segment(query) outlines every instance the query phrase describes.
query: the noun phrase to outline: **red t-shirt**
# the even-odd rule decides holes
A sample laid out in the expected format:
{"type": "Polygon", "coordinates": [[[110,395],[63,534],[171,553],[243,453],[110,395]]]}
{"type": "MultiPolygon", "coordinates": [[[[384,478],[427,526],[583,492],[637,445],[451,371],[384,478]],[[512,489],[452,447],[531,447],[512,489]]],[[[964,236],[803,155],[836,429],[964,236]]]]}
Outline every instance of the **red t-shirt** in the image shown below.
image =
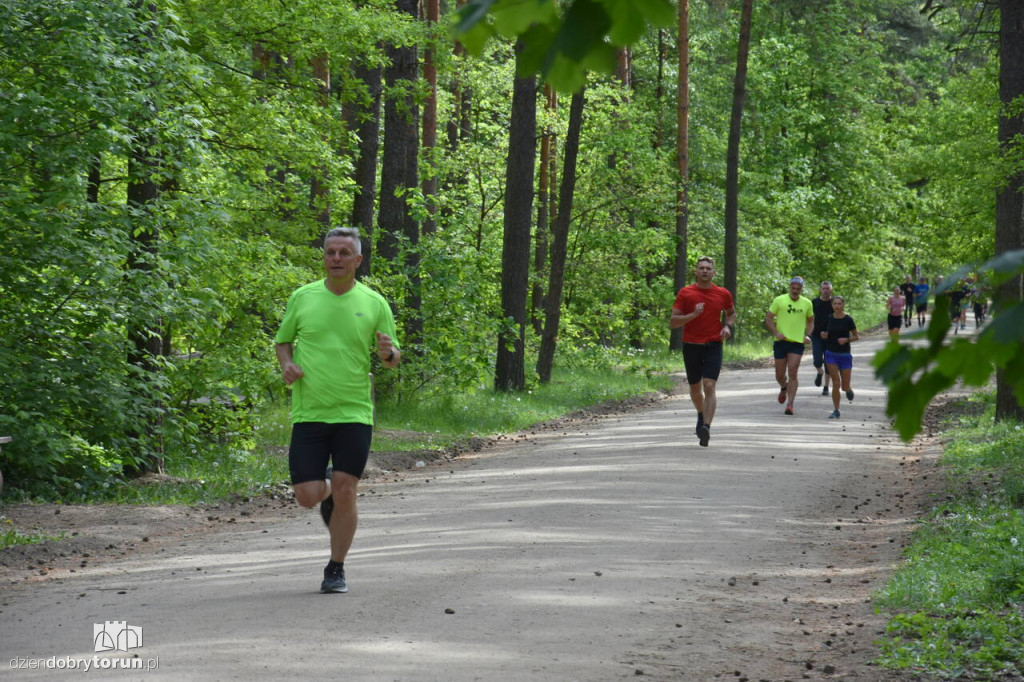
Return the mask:
{"type": "Polygon", "coordinates": [[[700,288],[695,283],[679,290],[673,308],[685,314],[691,314],[698,303],[703,302],[705,306],[703,312],[683,327],[683,343],[698,343],[721,342],[722,316],[723,311],[732,310],[734,306],[731,292],[726,288],[713,285],[709,288],[700,288]]]}

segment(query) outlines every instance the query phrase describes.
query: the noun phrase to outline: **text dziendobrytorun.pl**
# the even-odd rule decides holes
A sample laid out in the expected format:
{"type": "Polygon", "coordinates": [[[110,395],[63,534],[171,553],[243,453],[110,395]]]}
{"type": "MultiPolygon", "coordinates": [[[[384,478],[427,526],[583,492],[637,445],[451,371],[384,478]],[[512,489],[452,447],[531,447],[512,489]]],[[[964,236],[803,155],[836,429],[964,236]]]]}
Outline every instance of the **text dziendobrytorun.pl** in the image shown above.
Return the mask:
{"type": "Polygon", "coordinates": [[[48,658],[23,658],[19,657],[10,659],[10,669],[15,670],[82,670],[86,672],[93,670],[140,670],[151,671],[159,668],[159,658],[145,658],[135,657],[131,658],[94,656],[90,658],[59,657],[53,656],[48,658]]]}

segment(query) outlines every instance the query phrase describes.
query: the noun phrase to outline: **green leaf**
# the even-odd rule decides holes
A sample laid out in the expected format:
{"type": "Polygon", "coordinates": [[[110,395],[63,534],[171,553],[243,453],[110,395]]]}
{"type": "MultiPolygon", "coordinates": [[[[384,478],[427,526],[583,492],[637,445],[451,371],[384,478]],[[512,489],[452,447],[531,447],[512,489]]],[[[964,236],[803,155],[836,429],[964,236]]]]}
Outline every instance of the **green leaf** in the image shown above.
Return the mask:
{"type": "Polygon", "coordinates": [[[554,47],[556,51],[577,62],[584,60],[590,51],[600,45],[612,24],[612,21],[603,5],[593,0],[576,0],[570,8],[556,35],[554,47]]]}
{"type": "Polygon", "coordinates": [[[454,31],[457,38],[465,44],[462,40],[462,35],[477,26],[485,18],[492,7],[499,0],[469,0],[465,6],[457,12],[458,19],[454,31]]]}
{"type": "Polygon", "coordinates": [[[998,315],[994,317],[985,330],[987,334],[991,334],[995,342],[1001,344],[1020,344],[1022,340],[1022,330],[1024,330],[1024,304],[1015,304],[1000,311],[998,315]]]}
{"type": "Polygon", "coordinates": [[[601,43],[591,50],[581,64],[584,71],[584,76],[586,71],[592,71],[604,73],[613,73],[617,66],[617,49],[608,43],[601,43]]]}
{"type": "Polygon", "coordinates": [[[580,64],[568,59],[562,55],[556,55],[551,66],[544,75],[554,88],[561,92],[576,92],[584,85],[586,78],[586,69],[580,64]]]}
{"type": "Polygon", "coordinates": [[[503,37],[511,39],[523,34],[532,24],[550,24],[557,20],[556,5],[552,0],[501,0],[494,8],[492,12],[496,32],[503,37]]]}
{"type": "Polygon", "coordinates": [[[481,55],[487,42],[494,34],[494,28],[485,22],[481,22],[476,24],[469,29],[459,34],[457,39],[464,45],[469,53],[476,56],[481,55]]]}
{"type": "Polygon", "coordinates": [[[890,394],[886,413],[897,415],[894,424],[901,437],[905,440],[909,440],[921,430],[924,411],[933,398],[942,391],[952,386],[956,382],[953,378],[937,372],[926,372],[920,379],[916,386],[908,385],[907,390],[896,395],[890,394]]]}
{"type": "Polygon", "coordinates": [[[610,16],[611,23],[609,38],[614,45],[629,45],[639,39],[644,33],[646,26],[645,17],[631,0],[604,0],[603,4],[610,16]]]}
{"type": "Polygon", "coordinates": [[[944,295],[934,296],[934,307],[932,315],[927,328],[927,338],[932,347],[940,345],[951,327],[950,309],[950,298],[944,295]]]}
{"type": "Polygon", "coordinates": [[[993,271],[999,277],[993,277],[994,282],[1004,281],[1020,274],[1024,271],[1024,248],[1003,253],[991,259],[977,268],[981,271],[993,271]]]}
{"type": "Polygon", "coordinates": [[[876,353],[871,363],[876,369],[875,375],[887,383],[894,381],[903,371],[907,365],[911,365],[913,369],[918,369],[912,365],[912,357],[911,349],[896,343],[888,343],[876,353]]]}
{"type": "Polygon", "coordinates": [[[544,73],[551,65],[545,62],[550,59],[553,61],[552,45],[555,35],[549,26],[540,24],[534,24],[524,33],[521,40],[521,49],[517,57],[517,74],[521,77],[536,73],[544,73]]]}
{"type": "Polygon", "coordinates": [[[632,4],[636,9],[640,13],[652,24],[659,27],[667,27],[671,25],[675,22],[677,11],[676,5],[668,0],[633,0],[632,4]]]}
{"type": "Polygon", "coordinates": [[[957,339],[952,345],[942,348],[936,356],[936,370],[948,376],[955,377],[963,373],[968,366],[979,360],[976,346],[965,339],[957,339]]]}

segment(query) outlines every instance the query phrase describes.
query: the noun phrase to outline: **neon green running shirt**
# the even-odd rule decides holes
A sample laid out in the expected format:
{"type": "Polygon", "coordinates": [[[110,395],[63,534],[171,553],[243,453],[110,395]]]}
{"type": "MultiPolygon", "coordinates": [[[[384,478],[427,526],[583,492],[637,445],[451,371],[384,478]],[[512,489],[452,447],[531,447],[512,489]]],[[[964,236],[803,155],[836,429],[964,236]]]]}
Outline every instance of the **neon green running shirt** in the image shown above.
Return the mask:
{"type": "Polygon", "coordinates": [[[274,340],[277,344],[293,343],[293,362],[302,369],[303,376],[292,384],[292,422],[359,423],[373,425],[373,408],[370,376],[371,354],[376,348],[376,331],[390,336],[398,349],[394,319],[389,305],[383,296],[358,282],[347,293],[336,295],[326,288],[326,280],[320,280],[296,289],[289,298],[283,320],[274,340]]]}
{"type": "Polygon", "coordinates": [[[811,301],[802,295],[795,302],[788,293],[779,296],[772,301],[769,311],[776,316],[775,322],[777,330],[784,335],[785,340],[799,343],[803,343],[807,328],[806,324],[808,319],[813,317],[813,305],[811,301]]]}

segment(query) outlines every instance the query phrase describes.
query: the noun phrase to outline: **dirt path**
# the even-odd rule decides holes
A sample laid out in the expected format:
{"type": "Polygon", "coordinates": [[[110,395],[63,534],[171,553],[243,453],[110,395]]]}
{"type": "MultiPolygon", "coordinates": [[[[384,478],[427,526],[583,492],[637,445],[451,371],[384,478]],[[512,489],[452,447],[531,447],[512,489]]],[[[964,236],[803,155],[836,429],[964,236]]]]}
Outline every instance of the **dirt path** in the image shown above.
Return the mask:
{"type": "MultiPolygon", "coordinates": [[[[144,646],[119,655],[137,655],[150,671],[93,670],[95,679],[204,679],[489,680],[609,680],[641,677],[654,680],[902,680],[868,664],[884,622],[867,602],[897,562],[917,516],[941,485],[933,464],[939,451],[928,439],[904,445],[886,427],[883,388],[872,380],[868,360],[879,339],[856,347],[854,403],[842,402],[842,421],[827,421],[832,404],[814,388],[808,359],[794,417],[783,416],[770,369],[727,370],[719,383],[719,407],[710,448],[697,447],[690,401],[679,395],[622,413],[570,422],[398,475],[380,472],[363,486],[360,532],[348,561],[349,595],[317,594],[327,539],[317,513],[296,509],[286,496],[215,510],[166,510],[157,524],[132,510],[98,511],[91,521],[78,507],[61,509],[68,530],[82,529],[73,542],[52,544],[48,555],[3,552],[0,570],[0,672],[52,659],[78,671],[16,669],[13,679],[55,679],[80,675],[85,662],[112,663],[93,647],[94,625],[119,620],[144,629],[144,646]]],[[[56,516],[50,508],[20,513],[56,516]]]]}

